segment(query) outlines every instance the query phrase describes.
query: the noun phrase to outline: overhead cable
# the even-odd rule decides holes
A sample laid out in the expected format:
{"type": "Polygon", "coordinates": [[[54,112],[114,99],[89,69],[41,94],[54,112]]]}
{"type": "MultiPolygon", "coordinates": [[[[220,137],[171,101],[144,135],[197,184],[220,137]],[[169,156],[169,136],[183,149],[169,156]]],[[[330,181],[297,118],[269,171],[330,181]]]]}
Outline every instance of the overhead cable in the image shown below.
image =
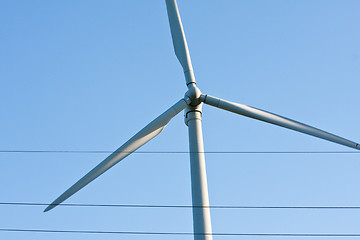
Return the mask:
{"type": "MultiPolygon", "coordinates": [[[[95,204],[73,203],[63,203],[58,206],[73,207],[108,207],[131,208],[190,208],[188,209],[195,208],[199,208],[222,209],[359,209],[360,211],[360,206],[244,206],[246,205],[238,206],[221,205],[203,206],[181,205],[162,205],[140,204],[95,204]]],[[[47,203],[22,202],[21,202],[0,202],[0,205],[21,206],[47,206],[51,204],[47,203]]]]}
{"type": "Polygon", "coordinates": [[[288,237],[360,237],[360,233],[338,233],[340,234],[334,233],[208,233],[210,234],[204,233],[176,232],[158,232],[136,231],[107,231],[85,230],[66,230],[44,229],[31,229],[9,228],[0,228],[0,231],[5,232],[25,232],[48,233],[63,233],[86,234],[111,234],[134,235],[202,235],[225,236],[253,236],[288,237]]]}
{"type": "MultiPolygon", "coordinates": [[[[360,151],[207,151],[199,153],[214,154],[360,154],[360,151]]],[[[99,150],[0,150],[0,153],[69,153],[90,154],[113,153],[115,151],[99,150]]],[[[136,151],[132,154],[189,154],[189,151],[136,151]]]]}

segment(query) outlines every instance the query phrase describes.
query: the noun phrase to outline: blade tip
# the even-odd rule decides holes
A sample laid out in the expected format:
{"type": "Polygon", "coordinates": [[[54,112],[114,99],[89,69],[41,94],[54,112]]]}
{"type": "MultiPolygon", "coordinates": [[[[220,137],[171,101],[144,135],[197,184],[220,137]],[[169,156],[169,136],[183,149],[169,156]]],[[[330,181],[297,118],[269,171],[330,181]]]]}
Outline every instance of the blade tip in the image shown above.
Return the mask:
{"type": "Polygon", "coordinates": [[[52,209],[58,205],[56,204],[51,204],[42,212],[47,212],[51,210],[52,209]]]}

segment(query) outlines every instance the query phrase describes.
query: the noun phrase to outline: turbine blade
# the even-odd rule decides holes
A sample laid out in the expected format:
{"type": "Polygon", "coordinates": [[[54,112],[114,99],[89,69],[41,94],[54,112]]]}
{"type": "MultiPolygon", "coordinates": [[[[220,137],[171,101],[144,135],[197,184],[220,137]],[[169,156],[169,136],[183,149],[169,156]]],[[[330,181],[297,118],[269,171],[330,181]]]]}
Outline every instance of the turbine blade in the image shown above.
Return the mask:
{"type": "Polygon", "coordinates": [[[167,9],[169,22],[171,31],[172,39],[175,53],[179,61],[183,68],[185,75],[187,84],[195,83],[195,79],[193,74],[193,70],[192,66],[189,52],[181,20],[176,1],[174,0],[166,0],[167,9]]]}
{"type": "Polygon", "coordinates": [[[78,191],[110,168],[130,154],[156,136],[161,132],[171,119],[186,107],[187,107],[187,101],[184,99],[182,99],[150,123],[119,148],[88,173],[72,186],[61,195],[43,211],[46,212],[50,210],[55,207],[78,191]]]}
{"type": "Polygon", "coordinates": [[[245,105],[231,102],[211,96],[207,95],[202,95],[201,100],[205,103],[212,106],[216,107],[239,114],[248,117],[283,127],[290,129],[320,138],[336,143],[353,148],[360,150],[360,145],[354,142],[335,135],[302,123],[297,121],[274,114],[266,111],[255,108],[245,105]]]}

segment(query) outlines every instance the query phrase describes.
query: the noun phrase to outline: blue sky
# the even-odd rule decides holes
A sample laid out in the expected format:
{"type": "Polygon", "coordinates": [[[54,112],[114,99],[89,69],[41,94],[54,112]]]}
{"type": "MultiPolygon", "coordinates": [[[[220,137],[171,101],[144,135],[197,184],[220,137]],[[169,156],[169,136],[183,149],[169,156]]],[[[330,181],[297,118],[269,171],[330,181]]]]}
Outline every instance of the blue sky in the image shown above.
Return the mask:
{"type": "MultiPolygon", "coordinates": [[[[0,150],[114,150],[149,122],[181,98],[186,90],[182,69],[174,54],[164,1],[2,1],[0,5],[0,79],[1,83],[0,106],[0,150]]],[[[253,106],[297,120],[355,141],[360,141],[359,109],[360,43],[359,21],[360,1],[342,1],[182,1],[178,3],[188,43],[198,87],[205,93],[231,101],[253,106]]],[[[359,154],[241,154],[207,153],[206,158],[210,200],[211,205],[278,206],[360,206],[359,154]]],[[[189,158],[188,154],[154,153],[134,153],[69,199],[66,203],[183,205],[191,205],[189,158]]],[[[42,212],[45,207],[15,206],[0,206],[0,228],[120,231],[192,232],[191,209],[157,209],[58,207],[47,213],[42,212]]],[[[26,202],[49,203],[108,155],[103,153],[0,153],[2,168],[0,202],[26,202]]],[[[203,106],[203,128],[205,151],[215,152],[238,151],[354,151],[345,147],[220,110],[203,106]]],[[[213,209],[211,213],[214,232],[245,233],[359,233],[360,210],[235,210],[213,209]]],[[[160,135],[138,151],[188,152],[187,130],[181,113],[170,122],[160,135]]],[[[1,239],[136,239],[140,236],[98,235],[0,232],[1,239]]],[[[141,236],[141,239],[192,239],[191,236],[141,236]]],[[[276,239],[269,237],[245,237],[242,239],[276,239]]],[[[239,239],[239,237],[218,237],[213,239],[239,239]]]]}

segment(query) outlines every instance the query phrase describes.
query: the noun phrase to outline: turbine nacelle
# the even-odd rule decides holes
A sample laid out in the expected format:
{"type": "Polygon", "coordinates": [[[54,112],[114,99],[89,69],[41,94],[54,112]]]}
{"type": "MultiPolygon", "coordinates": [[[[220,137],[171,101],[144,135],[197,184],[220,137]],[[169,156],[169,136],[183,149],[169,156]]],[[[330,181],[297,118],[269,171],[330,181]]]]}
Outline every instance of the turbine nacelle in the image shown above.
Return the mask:
{"type": "Polygon", "coordinates": [[[196,85],[197,84],[193,83],[188,85],[188,90],[185,94],[184,99],[188,99],[189,101],[188,106],[184,111],[184,121],[187,126],[189,121],[195,118],[201,120],[202,112],[202,105],[201,96],[203,96],[203,95],[200,90],[196,85]],[[190,113],[194,113],[195,114],[190,114],[190,113]]]}

